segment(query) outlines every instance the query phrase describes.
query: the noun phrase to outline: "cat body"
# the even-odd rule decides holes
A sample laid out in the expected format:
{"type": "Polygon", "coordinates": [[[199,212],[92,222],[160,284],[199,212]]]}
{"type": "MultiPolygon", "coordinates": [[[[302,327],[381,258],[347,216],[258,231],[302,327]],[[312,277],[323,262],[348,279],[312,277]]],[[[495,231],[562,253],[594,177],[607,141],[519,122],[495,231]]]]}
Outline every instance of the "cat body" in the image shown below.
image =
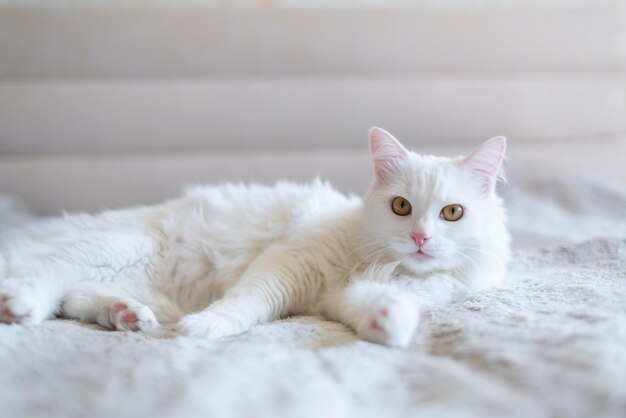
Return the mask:
{"type": "Polygon", "coordinates": [[[409,152],[386,132],[374,127],[370,135],[376,177],[364,199],[344,195],[320,180],[304,185],[283,182],[273,186],[230,184],[190,189],[183,197],[155,206],[105,212],[95,215],[79,214],[57,219],[31,221],[19,227],[6,227],[0,239],[0,322],[35,324],[56,314],[97,323],[112,329],[156,332],[162,324],[174,324],[178,334],[214,338],[241,333],[254,325],[294,314],[319,314],[350,326],[362,339],[395,346],[406,346],[414,335],[422,306],[453,301],[475,290],[498,284],[506,270],[509,238],[504,223],[504,211],[494,189],[504,152],[504,139],[491,140],[468,157],[449,158],[424,156],[409,152]],[[458,204],[446,212],[463,211],[462,218],[452,221],[443,220],[443,207],[458,204]]]}

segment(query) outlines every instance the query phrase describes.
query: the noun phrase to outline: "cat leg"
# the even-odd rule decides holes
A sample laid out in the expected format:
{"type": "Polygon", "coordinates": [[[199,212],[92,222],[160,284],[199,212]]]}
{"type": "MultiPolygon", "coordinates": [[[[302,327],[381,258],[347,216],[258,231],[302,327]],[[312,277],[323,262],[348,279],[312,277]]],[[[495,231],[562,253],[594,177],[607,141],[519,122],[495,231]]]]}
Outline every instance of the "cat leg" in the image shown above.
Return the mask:
{"type": "Polygon", "coordinates": [[[238,295],[234,295],[232,291],[222,299],[214,302],[206,309],[200,312],[186,315],[180,320],[176,326],[177,333],[188,336],[207,338],[217,338],[237,334],[245,331],[257,324],[280,318],[278,314],[273,314],[267,306],[272,303],[272,297],[260,287],[258,288],[239,285],[233,289],[238,295]]]}
{"type": "Polygon", "coordinates": [[[33,325],[38,324],[47,319],[53,317],[58,308],[65,288],[64,283],[58,282],[51,278],[7,278],[0,280],[0,323],[15,323],[25,325],[33,325]]]}
{"type": "Polygon", "coordinates": [[[307,265],[295,249],[276,246],[268,249],[251,264],[237,284],[227,291],[223,298],[214,302],[207,308],[200,312],[184,316],[175,327],[179,334],[196,337],[215,338],[241,333],[258,324],[275,320],[286,315],[302,312],[309,308],[319,292],[322,280],[311,272],[315,270],[307,265]]]}
{"type": "Polygon", "coordinates": [[[350,326],[360,338],[371,342],[398,347],[404,347],[408,346],[417,328],[419,320],[419,312],[417,300],[414,296],[387,283],[368,281],[354,281],[343,288],[328,292],[323,299],[322,306],[322,313],[329,318],[350,326]]]}
{"type": "Polygon", "coordinates": [[[62,313],[65,317],[78,319],[88,322],[94,322],[113,330],[119,330],[142,331],[148,333],[153,333],[159,328],[159,324],[150,308],[134,299],[119,296],[109,289],[110,285],[106,288],[98,283],[80,283],[63,298],[62,313]]]}

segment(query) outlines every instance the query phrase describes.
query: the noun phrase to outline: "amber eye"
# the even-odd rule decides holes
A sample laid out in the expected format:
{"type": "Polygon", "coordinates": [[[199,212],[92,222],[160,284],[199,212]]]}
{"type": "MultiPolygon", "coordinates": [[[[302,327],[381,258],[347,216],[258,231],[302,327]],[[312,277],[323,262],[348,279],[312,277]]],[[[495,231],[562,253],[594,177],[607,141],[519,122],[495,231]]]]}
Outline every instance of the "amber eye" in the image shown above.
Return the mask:
{"type": "Polygon", "coordinates": [[[397,215],[402,216],[406,216],[410,214],[412,210],[411,205],[408,200],[400,196],[394,198],[391,205],[393,212],[397,215]]]}
{"type": "Polygon", "coordinates": [[[454,222],[459,220],[463,217],[464,209],[461,205],[457,204],[452,204],[445,206],[441,211],[441,217],[447,221],[454,222]]]}

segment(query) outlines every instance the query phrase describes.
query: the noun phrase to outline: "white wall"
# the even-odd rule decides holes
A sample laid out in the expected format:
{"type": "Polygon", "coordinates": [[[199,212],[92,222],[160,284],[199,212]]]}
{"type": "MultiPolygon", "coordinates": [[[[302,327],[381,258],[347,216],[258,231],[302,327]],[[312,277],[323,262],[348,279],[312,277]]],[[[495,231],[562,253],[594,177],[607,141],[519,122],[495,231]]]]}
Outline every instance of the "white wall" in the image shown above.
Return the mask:
{"type": "Polygon", "coordinates": [[[597,170],[623,149],[626,54],[626,21],[615,3],[599,2],[597,7],[547,9],[475,10],[386,10],[337,11],[323,10],[218,11],[194,6],[171,8],[135,7],[0,7],[0,190],[22,194],[43,212],[52,213],[62,208],[91,209],[159,200],[191,181],[293,178],[302,180],[320,171],[346,190],[363,191],[368,181],[365,135],[370,125],[382,125],[416,148],[459,154],[490,135],[507,134],[523,161],[541,160],[522,148],[558,153],[559,147],[581,150],[576,163],[560,165],[597,170]]]}

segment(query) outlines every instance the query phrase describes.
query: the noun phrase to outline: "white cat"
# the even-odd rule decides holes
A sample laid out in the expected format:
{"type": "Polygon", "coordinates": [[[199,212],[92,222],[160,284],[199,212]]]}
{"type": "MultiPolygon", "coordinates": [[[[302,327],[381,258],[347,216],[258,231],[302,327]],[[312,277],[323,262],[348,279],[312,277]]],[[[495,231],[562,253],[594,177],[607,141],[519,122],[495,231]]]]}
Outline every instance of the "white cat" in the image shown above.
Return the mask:
{"type": "Polygon", "coordinates": [[[506,148],[503,136],[487,141],[467,157],[447,158],[421,155],[408,151],[385,130],[374,128],[369,133],[376,177],[364,200],[345,196],[319,180],[305,186],[282,182],[273,187],[237,185],[193,188],[181,198],[156,206],[105,212],[95,215],[79,214],[57,219],[32,221],[21,227],[5,227],[0,242],[0,323],[36,324],[56,314],[95,322],[110,329],[156,331],[160,324],[173,324],[181,335],[213,338],[240,333],[257,324],[296,314],[319,314],[350,326],[361,339],[393,346],[408,346],[417,327],[420,307],[456,300],[469,292],[499,283],[509,258],[509,240],[500,198],[494,192],[506,148]]]}

